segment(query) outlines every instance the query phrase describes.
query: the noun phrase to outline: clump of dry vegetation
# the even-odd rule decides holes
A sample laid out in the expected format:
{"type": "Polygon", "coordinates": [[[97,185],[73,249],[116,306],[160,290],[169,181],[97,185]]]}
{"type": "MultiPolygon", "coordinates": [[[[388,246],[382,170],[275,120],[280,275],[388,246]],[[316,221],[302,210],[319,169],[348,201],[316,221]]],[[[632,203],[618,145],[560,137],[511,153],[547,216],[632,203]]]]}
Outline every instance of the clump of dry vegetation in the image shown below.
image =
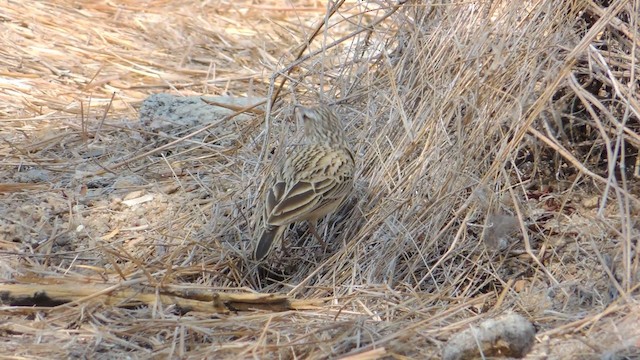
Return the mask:
{"type": "Polygon", "coordinates": [[[640,215],[640,108],[638,93],[640,1],[411,2],[338,2],[334,8],[303,0],[286,6],[276,2],[161,2],[131,3],[18,2],[4,5],[0,79],[0,151],[4,154],[0,171],[0,283],[2,353],[31,358],[105,357],[320,358],[439,357],[446,341],[471,325],[507,312],[517,312],[535,325],[538,336],[529,358],[616,358],[640,356],[639,308],[638,303],[640,215]],[[265,178],[278,157],[296,147],[298,128],[291,118],[293,103],[330,102],[343,119],[359,161],[354,193],[336,215],[319,224],[330,245],[324,253],[302,223],[288,230],[289,252],[272,255],[269,278],[259,278],[249,256],[265,178]],[[233,95],[258,106],[200,123],[156,129],[137,119],[142,100],[157,91],[181,95],[233,95]]]}

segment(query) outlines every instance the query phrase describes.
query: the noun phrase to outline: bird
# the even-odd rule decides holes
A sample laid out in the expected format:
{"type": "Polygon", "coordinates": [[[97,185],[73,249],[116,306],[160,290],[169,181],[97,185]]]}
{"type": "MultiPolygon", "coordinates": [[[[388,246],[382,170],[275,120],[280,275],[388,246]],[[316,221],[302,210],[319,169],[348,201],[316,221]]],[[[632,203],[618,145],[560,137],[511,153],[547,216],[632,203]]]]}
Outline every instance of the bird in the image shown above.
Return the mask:
{"type": "Polygon", "coordinates": [[[309,230],[326,251],[326,244],[318,234],[316,228],[318,220],[335,211],[344,201],[352,191],[355,168],[355,161],[352,149],[347,140],[341,121],[327,105],[319,105],[312,107],[297,105],[294,109],[295,117],[304,124],[304,141],[302,145],[294,147],[292,151],[277,168],[273,175],[271,185],[266,192],[264,200],[260,233],[253,254],[254,260],[260,262],[268,256],[276,243],[281,242],[284,231],[290,224],[306,220],[309,224],[309,230]]]}

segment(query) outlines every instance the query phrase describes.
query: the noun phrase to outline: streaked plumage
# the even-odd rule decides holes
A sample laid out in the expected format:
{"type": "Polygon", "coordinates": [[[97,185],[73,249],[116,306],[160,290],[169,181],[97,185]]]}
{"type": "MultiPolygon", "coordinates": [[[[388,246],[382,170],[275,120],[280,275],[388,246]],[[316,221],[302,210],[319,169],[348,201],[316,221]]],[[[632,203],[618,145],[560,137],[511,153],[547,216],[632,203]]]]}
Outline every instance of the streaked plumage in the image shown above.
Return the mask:
{"type": "Polygon", "coordinates": [[[352,190],[355,162],[351,149],[346,140],[341,122],[327,106],[309,108],[298,106],[295,111],[297,118],[304,121],[306,143],[293,149],[293,153],[289,155],[274,175],[273,184],[267,192],[264,200],[263,227],[254,251],[254,259],[260,261],[268,255],[276,243],[282,241],[282,235],[287,225],[304,220],[309,221],[310,229],[320,242],[324,243],[315,230],[317,220],[336,210],[352,190]]]}

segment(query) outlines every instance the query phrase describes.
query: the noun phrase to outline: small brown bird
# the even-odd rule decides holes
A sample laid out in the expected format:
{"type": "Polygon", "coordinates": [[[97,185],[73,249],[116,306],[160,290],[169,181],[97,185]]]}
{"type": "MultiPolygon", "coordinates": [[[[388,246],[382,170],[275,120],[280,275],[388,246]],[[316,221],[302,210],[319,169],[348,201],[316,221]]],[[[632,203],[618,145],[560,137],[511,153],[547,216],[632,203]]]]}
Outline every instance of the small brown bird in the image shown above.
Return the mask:
{"type": "Polygon", "coordinates": [[[270,189],[266,192],[261,234],[254,250],[254,260],[261,261],[270,253],[275,243],[282,241],[282,234],[289,224],[305,220],[309,221],[309,230],[324,247],[325,243],[316,231],[317,220],[333,212],[340,206],[352,189],[355,166],[354,156],[346,139],[340,119],[326,105],[311,108],[297,106],[295,110],[296,117],[304,122],[306,143],[294,149],[293,153],[288,156],[274,175],[274,181],[270,189]]]}

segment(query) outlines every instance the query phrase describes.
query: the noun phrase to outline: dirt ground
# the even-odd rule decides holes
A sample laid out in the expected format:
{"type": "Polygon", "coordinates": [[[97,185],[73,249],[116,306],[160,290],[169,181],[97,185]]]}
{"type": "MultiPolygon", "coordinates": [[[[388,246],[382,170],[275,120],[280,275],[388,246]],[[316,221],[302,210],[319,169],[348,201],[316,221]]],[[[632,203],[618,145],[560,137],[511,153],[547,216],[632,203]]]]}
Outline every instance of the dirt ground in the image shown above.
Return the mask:
{"type": "MultiPolygon", "coordinates": [[[[588,61],[572,63],[561,57],[579,49],[583,33],[542,21],[551,31],[537,40],[559,57],[526,57],[532,50],[517,42],[480,48],[483,37],[462,19],[466,12],[435,5],[428,14],[441,24],[420,33],[418,13],[429,6],[417,1],[366,8],[359,0],[344,3],[329,31],[314,36],[328,9],[322,1],[191,1],[101,2],[61,1],[2,1],[0,8],[0,152],[0,299],[0,358],[56,358],[438,358],[453,335],[503,313],[519,313],[536,327],[535,344],[526,359],[640,359],[639,255],[640,178],[636,176],[639,139],[637,85],[617,89],[630,110],[623,125],[590,126],[571,148],[537,122],[519,123],[561,77],[569,84],[542,100],[539,119],[556,115],[574,85],[564,71],[602,66],[588,61]],[[354,193],[336,215],[320,223],[324,235],[333,239],[325,252],[300,224],[288,230],[289,253],[277,252],[269,264],[278,275],[260,280],[250,256],[263,191],[274,162],[300,140],[300,126],[291,120],[291,103],[312,99],[320,88],[326,97],[343,99],[339,106],[359,162],[354,193]],[[378,45],[367,66],[351,54],[366,51],[344,39],[367,26],[376,31],[361,34],[364,43],[378,45]],[[459,57],[484,52],[501,66],[459,57]],[[443,46],[417,48],[449,33],[453,37],[443,46]],[[611,169],[603,159],[614,147],[620,159],[611,169]],[[532,78],[529,86],[510,72],[520,68],[532,78]],[[286,78],[273,109],[266,101],[286,78]],[[194,101],[196,109],[168,104],[174,101],[194,101]],[[529,92],[529,99],[513,92],[517,85],[529,92]],[[420,68],[403,83],[400,68],[408,72],[420,68]],[[403,41],[400,34],[408,27],[415,29],[403,41]],[[549,66],[546,75],[528,69],[549,66]],[[166,92],[167,98],[148,98],[166,92]]],[[[528,2],[514,23],[513,39],[529,19],[564,2],[528,2]]],[[[637,35],[639,18],[619,16],[610,28],[637,35]]],[[[638,53],[627,53],[629,68],[607,73],[614,77],[636,76],[638,53]]],[[[615,7],[586,2],[601,19],[615,7]]],[[[512,8],[496,1],[495,17],[506,16],[512,8]]],[[[571,120],[581,124],[590,118],[588,107],[571,120]]],[[[626,1],[620,12],[640,9],[638,1],[626,1]]]]}

